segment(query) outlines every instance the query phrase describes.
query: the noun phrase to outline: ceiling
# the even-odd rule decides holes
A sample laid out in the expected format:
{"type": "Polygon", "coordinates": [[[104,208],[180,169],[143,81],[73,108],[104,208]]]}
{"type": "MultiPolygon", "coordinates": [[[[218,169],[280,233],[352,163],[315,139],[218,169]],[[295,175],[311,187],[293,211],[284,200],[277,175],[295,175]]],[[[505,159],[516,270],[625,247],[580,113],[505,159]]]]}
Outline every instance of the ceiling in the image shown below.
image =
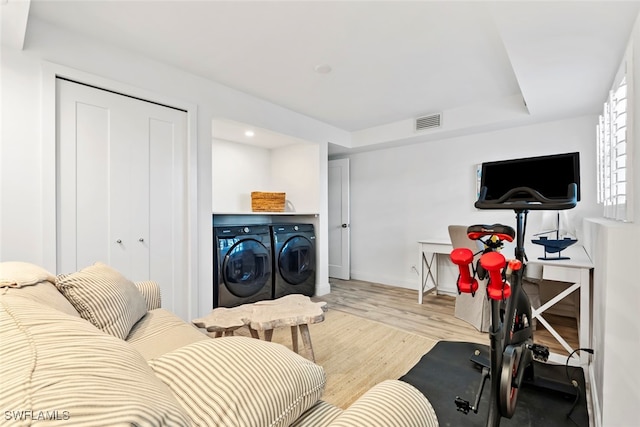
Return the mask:
{"type": "MultiPolygon", "coordinates": [[[[424,115],[472,106],[477,108],[519,95],[531,116],[543,118],[575,116],[598,113],[617,69],[639,9],[640,2],[592,1],[408,1],[105,1],[31,0],[29,19],[38,19],[139,53],[301,113],[352,133],[424,115]],[[331,68],[329,73],[316,72],[318,66],[331,68]]],[[[28,26],[25,47],[29,45],[28,26]]]]}
{"type": "Polygon", "coordinates": [[[214,119],[212,122],[212,134],[215,139],[245,144],[266,149],[273,149],[286,146],[306,143],[306,141],[252,125],[231,120],[225,119],[214,119]]]}

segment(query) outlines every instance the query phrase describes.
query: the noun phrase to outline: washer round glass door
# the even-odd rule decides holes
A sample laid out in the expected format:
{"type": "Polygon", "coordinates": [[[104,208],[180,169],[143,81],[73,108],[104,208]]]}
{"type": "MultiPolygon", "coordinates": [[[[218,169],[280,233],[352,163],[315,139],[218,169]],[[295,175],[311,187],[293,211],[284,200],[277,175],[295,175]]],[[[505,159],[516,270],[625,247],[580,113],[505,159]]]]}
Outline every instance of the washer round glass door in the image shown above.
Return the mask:
{"type": "Polygon", "coordinates": [[[285,242],[280,252],[278,259],[278,265],[280,274],[289,284],[296,285],[303,283],[311,276],[315,273],[315,256],[313,243],[308,239],[302,236],[295,236],[285,242]]]}
{"type": "Polygon", "coordinates": [[[271,278],[271,273],[270,250],[257,240],[251,239],[247,239],[238,242],[231,248],[224,258],[222,273],[224,282],[228,290],[237,297],[248,297],[253,295],[262,290],[265,285],[271,278]]]}

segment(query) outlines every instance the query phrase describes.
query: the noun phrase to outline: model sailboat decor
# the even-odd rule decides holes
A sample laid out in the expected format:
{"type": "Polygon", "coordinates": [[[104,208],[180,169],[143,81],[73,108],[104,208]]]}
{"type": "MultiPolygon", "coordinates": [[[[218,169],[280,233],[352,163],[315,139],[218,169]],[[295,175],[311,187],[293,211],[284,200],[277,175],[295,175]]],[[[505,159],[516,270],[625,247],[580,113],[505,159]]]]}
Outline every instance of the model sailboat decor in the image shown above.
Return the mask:
{"type": "Polygon", "coordinates": [[[556,227],[555,229],[535,234],[536,237],[541,236],[537,239],[532,239],[532,243],[544,246],[544,257],[539,257],[540,260],[566,260],[571,258],[564,256],[562,256],[561,251],[576,243],[578,240],[571,237],[566,237],[560,238],[561,234],[560,227],[560,213],[558,210],[556,218],[556,227]],[[546,234],[551,234],[551,238],[548,236],[543,236],[546,234]],[[554,256],[550,256],[549,254],[558,254],[554,256]],[[555,234],[555,239],[553,239],[553,234],[555,234]]]}

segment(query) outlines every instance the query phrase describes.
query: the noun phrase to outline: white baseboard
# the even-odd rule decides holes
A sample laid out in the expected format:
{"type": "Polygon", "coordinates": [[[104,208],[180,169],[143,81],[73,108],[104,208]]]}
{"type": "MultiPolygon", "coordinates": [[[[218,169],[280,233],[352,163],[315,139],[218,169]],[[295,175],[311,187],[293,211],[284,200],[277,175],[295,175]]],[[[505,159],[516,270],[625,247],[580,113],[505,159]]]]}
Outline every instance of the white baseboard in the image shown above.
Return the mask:
{"type": "Polygon", "coordinates": [[[364,281],[403,288],[415,290],[417,294],[417,279],[414,281],[399,280],[393,277],[387,277],[376,275],[372,275],[365,272],[360,272],[351,270],[351,275],[352,279],[364,281]]]}
{"type": "Polygon", "coordinates": [[[330,293],[330,285],[327,281],[326,283],[319,284],[321,283],[316,283],[315,297],[316,296],[322,296],[330,293]]]}
{"type": "Polygon", "coordinates": [[[590,392],[592,411],[590,425],[594,427],[602,427],[601,421],[602,417],[601,409],[597,391],[596,386],[594,367],[593,363],[591,363],[588,368],[590,392]]]}
{"type": "MultiPolygon", "coordinates": [[[[400,280],[396,278],[386,277],[382,277],[378,275],[373,275],[362,272],[351,271],[351,275],[352,279],[370,282],[412,290],[416,292],[416,299],[417,301],[418,287],[418,280],[417,278],[413,281],[400,280]]],[[[439,287],[438,294],[443,295],[456,296],[457,294],[456,289],[452,289],[441,287],[439,287]]]]}

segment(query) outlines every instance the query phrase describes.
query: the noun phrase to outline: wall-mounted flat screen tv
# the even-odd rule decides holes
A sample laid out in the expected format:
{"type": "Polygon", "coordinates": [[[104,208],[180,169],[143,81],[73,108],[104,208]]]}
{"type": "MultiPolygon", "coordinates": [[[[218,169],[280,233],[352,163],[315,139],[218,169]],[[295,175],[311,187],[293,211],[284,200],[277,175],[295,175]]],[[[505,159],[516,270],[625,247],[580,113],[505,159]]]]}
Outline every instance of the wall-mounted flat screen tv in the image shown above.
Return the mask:
{"type": "MultiPolygon", "coordinates": [[[[568,185],[574,182],[577,186],[577,200],[580,200],[580,175],[579,152],[568,153],[526,158],[487,162],[482,164],[481,177],[481,186],[487,188],[486,200],[496,200],[512,189],[519,187],[528,187],[538,192],[543,196],[549,199],[567,199],[568,185]]],[[[511,200],[527,200],[531,198],[528,193],[516,194],[511,200]]]]}

